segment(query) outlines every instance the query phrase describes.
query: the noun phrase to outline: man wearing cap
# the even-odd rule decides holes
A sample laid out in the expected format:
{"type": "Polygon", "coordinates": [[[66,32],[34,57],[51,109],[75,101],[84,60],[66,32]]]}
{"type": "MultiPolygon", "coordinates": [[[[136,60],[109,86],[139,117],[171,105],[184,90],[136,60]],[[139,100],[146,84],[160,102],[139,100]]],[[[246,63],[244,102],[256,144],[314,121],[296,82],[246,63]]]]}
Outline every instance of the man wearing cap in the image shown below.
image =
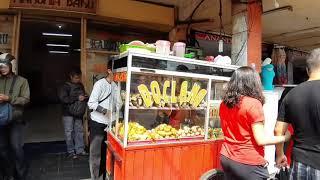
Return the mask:
{"type": "Polygon", "coordinates": [[[4,179],[13,179],[18,180],[26,178],[26,166],[24,157],[23,144],[23,131],[25,126],[25,122],[22,118],[23,112],[23,108],[30,100],[30,94],[28,82],[25,78],[15,75],[12,70],[12,62],[16,58],[10,54],[6,53],[0,53],[0,103],[10,103],[12,107],[12,120],[8,125],[0,126],[0,161],[1,159],[0,168],[0,175],[4,176],[4,179]]]}

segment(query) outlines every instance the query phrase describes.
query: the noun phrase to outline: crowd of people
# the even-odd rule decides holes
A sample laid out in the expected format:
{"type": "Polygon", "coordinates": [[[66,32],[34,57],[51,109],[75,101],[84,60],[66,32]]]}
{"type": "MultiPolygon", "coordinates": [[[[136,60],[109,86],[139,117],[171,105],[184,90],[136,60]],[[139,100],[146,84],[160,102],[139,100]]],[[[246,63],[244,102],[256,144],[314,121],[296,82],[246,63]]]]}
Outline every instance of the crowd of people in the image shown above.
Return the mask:
{"type": "MultiPolygon", "coordinates": [[[[284,98],[279,111],[279,117],[275,129],[275,135],[270,137],[264,134],[264,116],[263,105],[265,101],[260,78],[258,73],[250,67],[241,67],[234,72],[230,80],[220,108],[221,125],[225,138],[221,150],[221,163],[226,180],[260,180],[270,178],[267,168],[268,163],[264,158],[264,145],[276,145],[276,165],[280,168],[289,166],[284,151],[284,143],[292,138],[287,128],[291,124],[294,130],[294,143],[290,175],[290,180],[300,180],[305,179],[320,180],[320,84],[320,49],[314,49],[307,61],[307,71],[309,75],[309,80],[301,84],[289,92],[284,98]]],[[[106,77],[95,83],[90,96],[86,93],[81,81],[81,71],[76,69],[71,71],[69,75],[70,79],[63,85],[59,92],[59,98],[63,105],[63,121],[68,157],[75,158],[89,155],[85,151],[83,125],[82,119],[88,105],[90,111],[90,142],[89,159],[91,179],[103,179],[106,146],[105,142],[105,130],[109,128],[113,120],[113,113],[122,106],[119,90],[113,79],[111,60],[107,65],[106,77]]],[[[13,73],[11,61],[15,59],[12,55],[3,52],[0,56],[0,160],[0,178],[7,180],[18,180],[26,178],[27,170],[23,149],[23,130],[25,126],[25,122],[22,116],[24,107],[30,102],[30,94],[28,81],[24,78],[13,73]]]]}
{"type": "MultiPolygon", "coordinates": [[[[59,90],[58,96],[62,104],[62,120],[64,127],[65,139],[67,147],[67,158],[77,159],[80,156],[89,156],[89,163],[91,175],[91,179],[96,180],[104,179],[105,170],[105,158],[106,146],[104,142],[105,138],[105,132],[111,123],[111,113],[122,106],[120,95],[117,85],[113,81],[113,74],[111,68],[111,60],[107,65],[106,77],[100,80],[95,83],[92,92],[90,96],[88,96],[81,81],[81,69],[72,69],[69,74],[69,79],[59,90]],[[90,110],[90,146],[89,155],[85,150],[84,139],[83,118],[88,106],[90,110]]],[[[12,70],[12,61],[16,58],[9,53],[0,53],[0,150],[0,180],[25,180],[27,176],[27,165],[23,148],[24,144],[24,131],[26,122],[23,116],[24,107],[30,102],[30,93],[28,81],[24,78],[15,74],[12,70]]]]}
{"type": "Polygon", "coordinates": [[[276,145],[276,164],[280,169],[289,167],[287,159],[284,152],[284,143],[290,139],[292,135],[288,131],[288,126],[292,125],[294,134],[293,138],[294,142],[292,153],[292,161],[290,167],[289,176],[289,180],[320,180],[320,95],[319,91],[320,87],[320,49],[314,49],[306,61],[309,80],[299,85],[288,93],[284,98],[280,106],[278,118],[275,129],[275,134],[271,137],[264,134],[264,118],[263,105],[265,101],[262,92],[261,82],[258,73],[249,67],[241,67],[234,72],[228,85],[226,93],[220,106],[220,112],[221,124],[225,138],[221,151],[221,164],[223,168],[225,179],[230,180],[261,180],[270,178],[267,168],[268,163],[264,158],[264,145],[276,145]]]}

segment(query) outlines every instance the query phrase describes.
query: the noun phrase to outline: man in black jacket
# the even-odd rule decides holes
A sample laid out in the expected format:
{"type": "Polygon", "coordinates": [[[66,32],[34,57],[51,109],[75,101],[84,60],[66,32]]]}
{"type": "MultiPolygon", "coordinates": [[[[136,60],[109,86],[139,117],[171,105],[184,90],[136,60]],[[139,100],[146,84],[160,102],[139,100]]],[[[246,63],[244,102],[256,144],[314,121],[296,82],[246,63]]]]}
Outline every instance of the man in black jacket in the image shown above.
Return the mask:
{"type": "Polygon", "coordinates": [[[70,75],[70,80],[64,84],[60,90],[59,95],[60,100],[63,105],[63,115],[62,120],[63,120],[67,149],[68,157],[77,158],[77,155],[87,155],[84,149],[84,137],[82,120],[83,118],[83,114],[79,115],[75,115],[75,113],[71,112],[70,106],[81,105],[82,102],[86,108],[86,102],[87,96],[85,93],[84,87],[81,82],[81,73],[80,69],[75,69],[70,72],[69,77],[70,75]]]}
{"type": "MultiPolygon", "coordinates": [[[[294,134],[293,138],[294,142],[292,154],[292,159],[290,175],[290,179],[296,180],[307,179],[320,180],[320,102],[320,96],[319,92],[320,86],[320,48],[312,50],[306,62],[308,75],[309,75],[309,80],[300,84],[289,92],[284,98],[280,107],[279,115],[275,130],[275,135],[283,135],[287,130],[290,123],[294,130],[294,134]]],[[[276,145],[276,161],[278,166],[287,166],[287,160],[284,152],[283,143],[281,143],[276,145]]]]}

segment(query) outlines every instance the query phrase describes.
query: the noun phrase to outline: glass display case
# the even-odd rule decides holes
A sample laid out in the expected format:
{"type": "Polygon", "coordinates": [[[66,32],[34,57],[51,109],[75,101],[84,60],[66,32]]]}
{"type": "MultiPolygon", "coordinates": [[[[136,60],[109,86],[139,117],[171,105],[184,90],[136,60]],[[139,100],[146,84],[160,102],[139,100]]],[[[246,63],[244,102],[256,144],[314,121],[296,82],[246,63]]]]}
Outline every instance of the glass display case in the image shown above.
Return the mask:
{"type": "Polygon", "coordinates": [[[164,143],[177,143],[189,141],[199,141],[214,140],[223,138],[222,132],[220,127],[219,112],[219,106],[227,83],[234,70],[238,68],[237,66],[223,66],[203,61],[176,57],[172,56],[164,56],[152,53],[142,53],[129,51],[113,58],[113,63],[114,79],[118,86],[120,94],[118,97],[122,99],[123,107],[115,109],[115,120],[111,128],[112,135],[125,147],[129,146],[164,143]]]}

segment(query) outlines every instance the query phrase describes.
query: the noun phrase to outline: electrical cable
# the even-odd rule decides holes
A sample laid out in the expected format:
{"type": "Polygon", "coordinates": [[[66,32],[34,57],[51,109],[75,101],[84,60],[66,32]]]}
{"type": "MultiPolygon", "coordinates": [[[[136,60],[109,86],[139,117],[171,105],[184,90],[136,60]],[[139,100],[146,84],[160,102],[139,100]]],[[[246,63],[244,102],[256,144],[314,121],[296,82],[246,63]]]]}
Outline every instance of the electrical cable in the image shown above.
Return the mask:
{"type": "Polygon", "coordinates": [[[191,39],[190,36],[190,28],[192,21],[194,15],[197,10],[205,0],[201,0],[201,2],[197,4],[197,5],[194,9],[190,15],[187,19],[189,19],[189,22],[187,27],[186,38],[187,44],[190,44],[191,39]]]}

